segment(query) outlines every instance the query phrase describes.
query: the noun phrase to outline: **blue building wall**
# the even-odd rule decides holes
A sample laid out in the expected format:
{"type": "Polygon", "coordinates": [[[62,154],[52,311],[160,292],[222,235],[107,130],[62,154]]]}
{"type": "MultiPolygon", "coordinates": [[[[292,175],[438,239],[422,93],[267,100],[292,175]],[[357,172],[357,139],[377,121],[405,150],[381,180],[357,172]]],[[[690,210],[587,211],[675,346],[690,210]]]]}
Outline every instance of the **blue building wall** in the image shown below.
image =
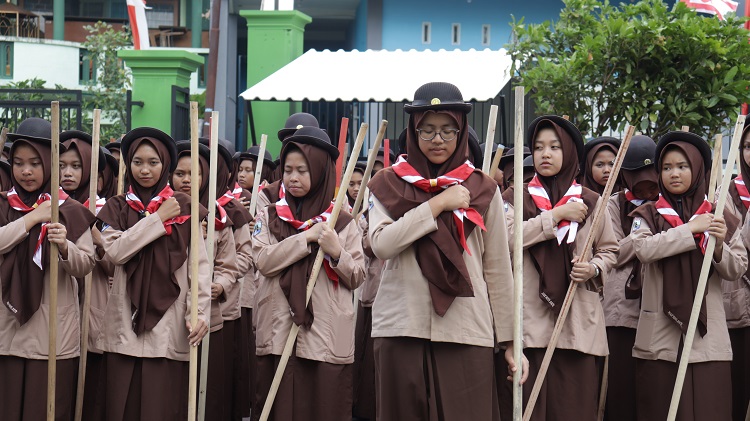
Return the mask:
{"type": "Polygon", "coordinates": [[[351,32],[349,38],[351,40],[351,44],[350,48],[356,50],[363,51],[367,49],[367,32],[368,28],[367,23],[367,8],[368,0],[360,0],[356,12],[355,20],[352,25],[351,32]]]}

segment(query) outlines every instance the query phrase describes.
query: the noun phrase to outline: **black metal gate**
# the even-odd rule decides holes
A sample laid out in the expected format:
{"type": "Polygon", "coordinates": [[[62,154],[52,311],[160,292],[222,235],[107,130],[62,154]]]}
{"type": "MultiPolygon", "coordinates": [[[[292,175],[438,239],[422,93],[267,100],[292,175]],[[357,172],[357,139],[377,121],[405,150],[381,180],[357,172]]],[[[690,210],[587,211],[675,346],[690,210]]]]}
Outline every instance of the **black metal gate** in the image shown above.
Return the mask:
{"type": "Polygon", "coordinates": [[[3,88],[0,91],[0,126],[8,128],[8,132],[14,132],[20,122],[27,118],[35,117],[51,120],[51,101],[60,101],[60,122],[61,130],[82,130],[82,90],[76,90],[19,89],[3,88]]]}
{"type": "Polygon", "coordinates": [[[172,84],[171,105],[172,103],[171,118],[171,135],[175,140],[190,139],[190,92],[189,88],[183,88],[172,84]]]}

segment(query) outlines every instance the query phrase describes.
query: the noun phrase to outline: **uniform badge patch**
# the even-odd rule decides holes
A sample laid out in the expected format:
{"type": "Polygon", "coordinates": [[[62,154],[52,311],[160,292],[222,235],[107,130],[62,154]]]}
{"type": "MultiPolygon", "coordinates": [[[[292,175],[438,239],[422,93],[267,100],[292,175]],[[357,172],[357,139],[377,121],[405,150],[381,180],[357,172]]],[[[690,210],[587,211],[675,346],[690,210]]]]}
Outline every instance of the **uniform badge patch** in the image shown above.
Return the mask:
{"type": "Polygon", "coordinates": [[[261,233],[262,227],[262,223],[259,219],[255,224],[253,234],[251,235],[256,236],[261,233]]]}
{"type": "Polygon", "coordinates": [[[506,213],[509,212],[509,206],[508,202],[505,202],[504,200],[503,204],[504,210],[506,213]]]}
{"type": "Polygon", "coordinates": [[[368,200],[368,210],[371,210],[374,206],[374,197],[372,196],[370,196],[368,200]]]}
{"type": "Polygon", "coordinates": [[[637,230],[641,227],[642,221],[642,219],[638,217],[634,219],[631,229],[631,232],[633,232],[637,230]]]}

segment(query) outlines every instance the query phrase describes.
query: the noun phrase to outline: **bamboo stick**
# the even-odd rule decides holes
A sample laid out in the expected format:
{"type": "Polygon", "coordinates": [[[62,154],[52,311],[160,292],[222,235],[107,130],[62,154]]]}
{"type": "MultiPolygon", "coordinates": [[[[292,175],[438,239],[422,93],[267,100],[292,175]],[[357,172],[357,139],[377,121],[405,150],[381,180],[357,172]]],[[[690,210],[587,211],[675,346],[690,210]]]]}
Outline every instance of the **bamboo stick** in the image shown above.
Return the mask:
{"type": "MultiPolygon", "coordinates": [[[[571,281],[559,315],[556,321],[554,329],[526,407],[524,415],[524,421],[528,421],[531,416],[548,368],[569,310],[578,288],[576,282],[571,281]]],[[[589,260],[595,237],[602,219],[605,217],[606,207],[619,174],[620,169],[634,132],[634,127],[630,126],[626,132],[626,136],[616,156],[613,169],[598,205],[594,211],[593,222],[585,243],[580,261],[585,262],[589,260]]]]}
{"type": "MultiPolygon", "coordinates": [[[[291,329],[283,351],[261,414],[260,421],[267,421],[284,372],[296,340],[299,330],[299,326],[292,322],[291,329]]],[[[368,127],[368,123],[362,123],[345,172],[341,182],[348,184],[350,180],[356,164],[357,158],[362,147],[368,127]]],[[[319,248],[310,277],[307,284],[306,301],[309,303],[324,257],[324,252],[319,248]]],[[[346,201],[346,189],[340,188],[337,195],[330,219],[328,221],[329,227],[334,228],[340,212],[343,205],[346,201]]]]}
{"type": "MultiPolygon", "coordinates": [[[[84,389],[87,365],[88,341],[90,317],[92,273],[88,273],[84,280],[84,300],[82,312],[81,347],[81,353],[79,364],[75,412],[75,420],[80,421],[82,417],[84,394],[84,389]]],[[[91,166],[89,184],[89,210],[96,216],[97,194],[99,154],[101,109],[94,109],[93,118],[92,143],[91,166]]]]}
{"type": "MultiPolygon", "coordinates": [[[[513,341],[514,351],[513,356],[517,369],[513,376],[512,392],[513,396],[513,420],[518,421],[522,420],[523,401],[521,380],[523,373],[523,260],[523,214],[522,210],[523,196],[523,164],[524,126],[525,117],[524,110],[525,95],[523,86],[516,86],[515,91],[515,113],[514,164],[514,203],[517,209],[514,213],[513,270],[514,282],[514,320],[513,341]]],[[[490,171],[491,177],[497,169],[502,152],[498,149],[490,171]]]]}
{"type": "MultiPolygon", "coordinates": [[[[497,147],[499,148],[495,151],[495,155],[492,161],[491,168],[490,166],[489,176],[494,178],[495,173],[499,170],[499,164],[504,150],[504,146],[503,148],[497,147]]],[[[521,151],[523,151],[523,144],[521,147],[521,151]]],[[[515,165],[515,161],[514,159],[514,163],[515,165]]],[[[515,177],[515,172],[514,175],[515,177]]]]}
{"type": "MultiPolygon", "coordinates": [[[[57,243],[49,243],[50,298],[49,311],[49,338],[48,361],[47,408],[47,421],[55,420],[56,373],[57,335],[58,279],[59,255],[57,243]]],[[[51,106],[51,181],[51,223],[59,223],[59,190],[60,182],[59,159],[60,114],[58,101],[52,101],[51,106]]]]}
{"type": "Polygon", "coordinates": [[[256,160],[255,167],[255,173],[249,211],[253,217],[256,215],[257,201],[259,190],[261,176],[264,163],[264,159],[267,142],[267,135],[262,133],[258,156],[256,160]]]}
{"type": "Polygon", "coordinates": [[[483,164],[482,171],[486,174],[490,174],[490,169],[491,157],[496,129],[498,109],[498,105],[491,105],[489,118],[488,125],[485,142],[485,148],[483,160],[483,164]]]}
{"type": "Polygon", "coordinates": [[[685,132],[689,132],[690,129],[689,126],[684,125],[681,127],[681,131],[685,132]]]}
{"type": "MultiPolygon", "coordinates": [[[[381,124],[374,143],[368,155],[368,159],[365,171],[363,175],[362,184],[354,203],[352,210],[352,214],[355,218],[359,212],[366,194],[365,193],[367,185],[370,179],[371,175],[379,150],[381,144],[385,134],[388,124],[388,120],[382,120],[381,124]]],[[[384,153],[388,153],[388,151],[384,151],[384,153]]]]}
{"type": "Polygon", "coordinates": [[[0,132],[0,152],[2,152],[7,141],[7,138],[8,128],[4,126],[0,132]]]}
{"type": "Polygon", "coordinates": [[[604,367],[600,389],[597,420],[599,421],[603,421],[606,407],[606,402],[608,387],[609,355],[606,355],[604,362],[604,367]]]}
{"type": "MultiPolygon", "coordinates": [[[[209,278],[213,281],[215,250],[215,228],[217,185],[218,152],[219,136],[219,111],[212,111],[210,117],[210,135],[209,176],[209,182],[208,201],[209,207],[207,221],[207,236],[206,247],[208,259],[209,273],[209,278]]],[[[207,381],[209,365],[210,337],[210,317],[209,320],[209,329],[201,342],[201,360],[198,409],[198,420],[203,421],[205,418],[207,387],[207,381]]],[[[196,180],[195,175],[191,174],[191,188],[192,186],[192,180],[196,180]]]]}
{"type": "Polygon", "coordinates": [[[721,170],[722,158],[722,145],[723,137],[721,134],[717,134],[714,139],[713,159],[711,172],[708,189],[708,199],[713,202],[715,199],[715,195],[717,184],[718,179],[718,175],[721,170]]]}
{"type": "Polygon", "coordinates": [[[126,171],[125,157],[121,151],[120,156],[118,163],[118,171],[117,194],[124,194],[125,177],[126,171]]]}
{"type": "MultiPolygon", "coordinates": [[[[713,255],[717,239],[713,236],[709,236],[700,274],[687,331],[685,335],[684,344],[679,363],[678,370],[667,419],[669,421],[674,421],[676,417],[693,343],[696,328],[710,270],[712,265],[713,255]]],[[[731,183],[731,176],[737,160],[746,115],[740,115],[737,120],[729,152],[726,169],[723,174],[718,200],[714,214],[722,216],[728,195],[728,188],[731,183]]]]}
{"type": "MultiPolygon", "coordinates": [[[[199,267],[200,256],[199,251],[202,238],[202,231],[199,212],[199,183],[191,182],[191,215],[190,219],[191,227],[190,252],[190,281],[191,299],[190,322],[191,326],[194,330],[198,323],[199,267]]],[[[188,416],[188,421],[194,421],[196,417],[197,389],[197,368],[198,358],[197,347],[190,345],[189,362],[188,416]]],[[[191,157],[199,157],[199,135],[198,106],[197,102],[190,102],[191,139],[191,157]]],[[[195,175],[200,174],[199,159],[191,159],[191,174],[195,175]]]]}

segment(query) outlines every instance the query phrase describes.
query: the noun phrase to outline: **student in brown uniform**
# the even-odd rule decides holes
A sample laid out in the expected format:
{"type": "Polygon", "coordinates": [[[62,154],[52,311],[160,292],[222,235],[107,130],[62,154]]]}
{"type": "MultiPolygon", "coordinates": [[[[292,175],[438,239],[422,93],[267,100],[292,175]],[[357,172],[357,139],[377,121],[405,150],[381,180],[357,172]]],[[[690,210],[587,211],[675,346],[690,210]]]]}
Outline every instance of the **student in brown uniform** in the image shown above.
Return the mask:
{"type": "Polygon", "coordinates": [[[334,230],[326,222],[336,187],[335,163],[338,153],[325,132],[318,128],[304,127],[288,138],[281,152],[281,165],[285,169],[280,200],[259,212],[253,234],[254,261],[259,271],[258,287],[254,312],[258,363],[256,399],[253,408],[253,420],[259,418],[292,323],[300,325],[300,331],[277,395],[270,419],[290,421],[307,420],[350,421],[352,408],[352,366],[354,355],[353,291],[364,281],[365,272],[360,233],[354,218],[343,209],[340,213],[334,230]],[[316,282],[309,305],[305,307],[306,283],[319,248],[328,256],[316,282]]]}
{"type": "Polygon", "coordinates": [[[100,150],[102,151],[106,165],[99,175],[99,183],[97,188],[98,192],[98,195],[106,200],[118,194],[117,190],[119,170],[119,161],[105,148],[100,146],[100,150]]]}
{"type": "Polygon", "coordinates": [[[731,420],[731,387],[730,368],[732,353],[722,298],[721,279],[737,279],[747,270],[747,253],[741,240],[736,218],[726,211],[723,216],[712,215],[712,205],[706,196],[711,164],[711,152],[707,142],[695,134],[684,132],[670,132],[661,137],[655,151],[660,197],[656,202],[646,204],[633,211],[634,219],[631,234],[636,255],[644,267],[641,308],[633,352],[636,362],[636,391],[638,419],[645,421],[666,419],[670,403],[685,333],[691,313],[708,235],[716,236],[716,248],[713,254],[712,267],[696,331],[676,420],[731,420]]]}
{"type": "MultiPolygon", "coordinates": [[[[127,193],[110,199],[97,216],[103,224],[102,239],[106,253],[115,266],[113,283],[104,316],[105,328],[97,340],[97,346],[104,351],[107,378],[106,397],[106,420],[181,420],[187,418],[188,370],[189,347],[198,345],[208,330],[211,290],[205,245],[201,240],[197,255],[199,262],[199,291],[190,290],[190,197],[169,187],[169,175],[177,163],[176,147],[172,138],[158,129],[143,127],[132,130],[123,137],[122,151],[128,170],[127,175],[130,186],[127,193]],[[194,292],[198,294],[198,309],[191,309],[191,296],[194,292]],[[191,311],[198,311],[198,324],[191,326],[191,311]]],[[[207,211],[201,207],[201,219],[205,218],[207,211]]]]}
{"type": "Polygon", "coordinates": [[[122,136],[119,140],[110,142],[108,143],[104,146],[111,154],[118,162],[121,157],[121,146],[122,136]]]}
{"type": "Polygon", "coordinates": [[[361,188],[365,170],[366,170],[367,162],[365,161],[359,161],[355,164],[355,168],[352,174],[347,190],[346,194],[349,206],[352,207],[354,204],[361,188]]]}
{"type": "MultiPolygon", "coordinates": [[[[283,142],[297,130],[303,127],[312,127],[319,128],[319,122],[312,114],[302,112],[293,114],[287,119],[284,126],[277,134],[279,141],[283,142]]],[[[280,164],[280,156],[274,163],[274,169],[268,179],[269,183],[281,183],[283,173],[283,169],[280,164]]],[[[277,192],[272,192],[270,197],[269,195],[269,203],[264,203],[263,207],[270,203],[275,203],[278,199],[277,192]]]]}
{"type": "Polygon", "coordinates": [[[410,115],[406,137],[407,156],[402,155],[393,166],[378,173],[370,183],[369,225],[370,243],[374,254],[385,261],[384,271],[372,309],[378,420],[414,419],[475,420],[499,420],[493,360],[494,348],[498,343],[506,349],[506,358],[512,359],[512,317],[513,283],[502,201],[496,183],[470,164],[467,116],[472,104],[464,102],[459,88],[447,83],[427,83],[416,90],[414,101],[404,107],[410,115]]]}
{"type": "MultiPolygon", "coordinates": [[[[585,144],[585,166],[583,172],[583,186],[601,195],[604,191],[606,185],[614,165],[614,160],[621,144],[620,140],[613,137],[600,137],[591,140],[585,144]]],[[[616,192],[621,189],[616,185],[612,192],[616,192]]]]}
{"type": "MultiPolygon", "coordinates": [[[[511,186],[514,176],[514,159],[515,151],[513,146],[505,151],[500,160],[498,171],[502,180],[502,185],[501,190],[504,191],[511,186]]],[[[524,160],[532,155],[528,147],[524,146],[523,151],[524,160]]]]}
{"type": "Polygon", "coordinates": [[[9,161],[4,158],[0,158],[0,192],[4,192],[9,190],[12,186],[11,174],[12,170],[9,161]]]}
{"type": "MultiPolygon", "coordinates": [[[[89,317],[88,349],[84,395],[83,418],[87,420],[98,420],[104,418],[106,380],[103,367],[103,352],[95,346],[97,338],[102,329],[104,311],[107,302],[109,289],[109,280],[114,273],[114,267],[105,255],[101,239],[100,227],[94,226],[91,230],[95,250],[96,265],[92,272],[91,295],[89,317]]],[[[90,135],[84,132],[72,130],[60,134],[61,149],[60,162],[60,171],[61,185],[67,194],[88,209],[92,148],[90,135]]],[[[102,147],[99,154],[98,169],[100,173],[107,166],[102,147]]],[[[105,203],[105,199],[96,197],[96,211],[98,212],[105,203]]]]}
{"type": "MultiPolygon", "coordinates": [[[[226,347],[232,348],[233,337],[226,338],[221,303],[227,301],[227,297],[235,286],[239,272],[237,268],[237,257],[232,230],[233,222],[222,207],[217,207],[215,221],[213,275],[211,290],[210,340],[206,389],[206,400],[205,419],[210,420],[225,420],[229,416],[223,412],[228,393],[231,398],[231,390],[227,385],[227,378],[231,379],[232,373],[226,369],[226,347]]],[[[194,177],[191,171],[191,141],[179,141],[177,145],[178,160],[176,168],[172,173],[170,183],[174,190],[190,195],[192,181],[198,182],[199,188],[199,201],[205,209],[208,205],[210,152],[208,146],[199,144],[199,174],[194,177]]],[[[209,241],[206,237],[208,221],[202,221],[204,240],[209,241]]]]}
{"type": "MultiPolygon", "coordinates": [[[[583,262],[577,259],[585,252],[582,248],[591,229],[594,209],[601,199],[599,195],[575,182],[583,157],[584,147],[581,134],[574,124],[558,116],[541,116],[533,121],[527,131],[527,143],[532,152],[536,174],[524,188],[523,196],[524,282],[524,348],[530,362],[529,380],[524,387],[524,402],[528,399],[570,282],[575,282],[578,289],[544,381],[532,416],[532,420],[595,420],[597,416],[599,380],[596,358],[606,356],[608,352],[603,312],[598,291],[602,282],[601,275],[607,273],[616,260],[617,244],[609,217],[603,219],[595,234],[591,260],[583,262]]],[[[506,216],[511,238],[515,229],[514,220],[513,187],[503,193],[510,206],[506,216]]]]}
{"type": "Polygon", "coordinates": [[[51,176],[51,124],[44,120],[33,117],[21,123],[16,132],[7,136],[14,141],[11,153],[13,187],[10,191],[0,194],[0,275],[3,308],[0,315],[0,405],[3,421],[45,420],[48,354],[49,300],[49,266],[51,258],[59,259],[57,324],[56,373],[55,419],[73,419],[80,346],[80,313],[78,301],[79,288],[77,278],[82,278],[94,268],[94,250],[90,230],[95,218],[87,209],[60,190],[60,223],[48,223],[51,218],[50,190],[51,176]],[[50,256],[50,243],[57,244],[59,256],[50,256]]]}
{"type": "MultiPolygon", "coordinates": [[[[748,405],[750,401],[750,275],[747,271],[739,279],[723,280],[722,287],[727,323],[733,354],[731,370],[732,374],[732,420],[745,421],[748,405]]],[[[729,187],[730,200],[727,201],[727,209],[737,217],[740,221],[742,239],[746,249],[750,250],[750,223],[747,223],[747,211],[750,206],[750,194],[744,180],[750,180],[750,124],[746,122],[740,147],[740,156],[739,161],[740,175],[732,181],[729,187]]]]}
{"type": "Polygon", "coordinates": [[[654,162],[655,142],[647,136],[639,135],[633,137],[624,158],[619,176],[624,190],[611,196],[607,209],[615,235],[619,243],[619,252],[617,262],[610,272],[604,285],[604,297],[603,306],[606,323],[609,348],[608,388],[605,418],[610,421],[635,421],[637,402],[635,394],[635,359],[632,355],[640,309],[640,300],[642,281],[642,265],[636,257],[632,239],[630,235],[633,219],[630,215],[638,206],[656,200],[658,196],[657,174],[654,162]]]}

